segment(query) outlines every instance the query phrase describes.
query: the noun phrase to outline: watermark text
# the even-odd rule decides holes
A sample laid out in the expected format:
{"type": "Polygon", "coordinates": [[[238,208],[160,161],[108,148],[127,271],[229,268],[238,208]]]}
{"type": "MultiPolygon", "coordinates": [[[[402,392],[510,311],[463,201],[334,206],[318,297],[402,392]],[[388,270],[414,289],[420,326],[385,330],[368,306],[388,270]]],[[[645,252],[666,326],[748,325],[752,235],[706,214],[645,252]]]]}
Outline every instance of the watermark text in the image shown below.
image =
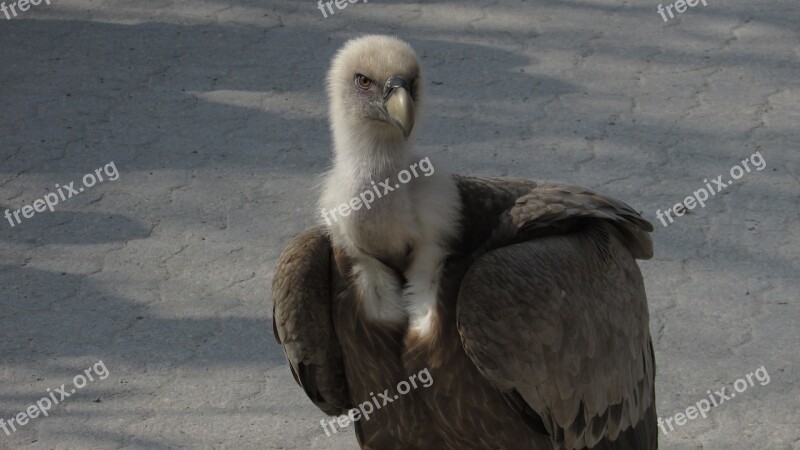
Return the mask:
{"type": "Polygon", "coordinates": [[[426,368],[417,373],[410,376],[408,381],[403,380],[398,383],[396,387],[397,394],[392,395],[389,388],[378,394],[370,393],[371,399],[365,401],[349,411],[347,415],[342,415],[334,419],[322,419],[320,423],[327,436],[331,437],[331,433],[328,429],[329,425],[334,434],[338,432],[336,424],[342,429],[363,418],[368,421],[371,415],[375,412],[388,404],[400,399],[400,396],[409,393],[412,389],[416,389],[421,386],[427,388],[433,384],[433,379],[428,369],[426,368]],[[419,380],[420,385],[416,384],[419,380]]]}
{"type": "Polygon", "coordinates": [[[667,425],[670,431],[674,431],[676,426],[682,426],[686,424],[688,420],[693,420],[699,417],[706,418],[712,407],[717,407],[730,400],[736,396],[736,393],[743,393],[749,388],[755,386],[754,377],[762,387],[770,383],[770,377],[764,366],[761,367],[734,382],[732,391],[726,393],[727,387],[713,391],[707,389],[708,399],[702,399],[695,404],[686,408],[685,412],[679,412],[665,419],[658,418],[657,423],[664,434],[668,434],[667,425]],[[675,426],[672,425],[674,420],[675,426]]]}
{"type": "Polygon", "coordinates": [[[75,188],[75,181],[63,186],[55,185],[56,191],[47,193],[44,197],[36,200],[29,205],[25,205],[20,208],[13,211],[6,209],[4,214],[9,223],[12,228],[22,222],[20,215],[24,218],[31,218],[38,212],[43,212],[49,209],[52,213],[55,207],[58,203],[81,193],[85,190],[104,180],[102,175],[105,174],[109,181],[116,181],[119,177],[119,173],[113,161],[100,168],[96,169],[93,173],[88,173],[82,178],[83,186],[75,188]]]}
{"type": "Polygon", "coordinates": [[[24,411],[20,412],[8,420],[0,418],[0,428],[8,435],[17,431],[17,427],[21,427],[25,425],[32,419],[36,418],[40,415],[48,417],[50,409],[86,386],[88,381],[94,381],[93,372],[101,380],[105,379],[109,376],[109,372],[102,360],[100,360],[81,374],[76,375],[73,379],[73,388],[69,389],[64,383],[60,387],[53,390],[47,389],[49,396],[43,397],[34,404],[27,407],[24,411]]]}
{"type": "Polygon", "coordinates": [[[698,205],[703,208],[706,206],[706,201],[720,192],[727,187],[733,184],[735,180],[742,178],[745,174],[751,172],[750,163],[756,171],[762,171],[766,166],[766,162],[761,153],[758,151],[741,161],[741,166],[737,164],[732,167],[729,172],[731,179],[723,180],[723,175],[718,176],[710,182],[706,179],[703,180],[705,187],[696,190],[681,203],[677,203],[673,207],[662,212],[660,209],[656,211],[656,216],[660,220],[665,228],[674,221],[672,214],[674,213],[676,217],[683,216],[688,210],[692,210],[698,205]]]}

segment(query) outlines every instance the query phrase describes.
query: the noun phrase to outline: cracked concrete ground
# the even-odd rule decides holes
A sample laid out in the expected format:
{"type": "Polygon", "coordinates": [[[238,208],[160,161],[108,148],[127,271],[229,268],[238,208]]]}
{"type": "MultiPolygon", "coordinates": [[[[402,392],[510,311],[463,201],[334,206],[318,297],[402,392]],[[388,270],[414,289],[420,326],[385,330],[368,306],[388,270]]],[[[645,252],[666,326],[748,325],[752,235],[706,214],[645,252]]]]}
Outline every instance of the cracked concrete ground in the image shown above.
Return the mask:
{"type": "Polygon", "coordinates": [[[656,224],[654,260],[641,263],[648,290],[658,366],[657,405],[661,417],[671,416],[764,365],[770,379],[661,438],[662,449],[800,449],[798,369],[798,258],[800,254],[800,155],[797,149],[800,93],[800,4],[792,0],[709,0],[665,24],[656,11],[657,2],[596,0],[422,2],[377,0],[353,4],[324,20],[313,0],[147,0],[52,0],[8,20],[0,15],[0,90],[4,120],[0,122],[0,211],[19,208],[113,160],[121,175],[117,181],[107,180],[13,227],[0,217],[0,417],[7,420],[102,359],[111,375],[90,382],[50,411],[0,439],[1,448],[83,449],[88,448],[356,448],[352,430],[328,439],[318,425],[323,416],[294,383],[271,329],[270,285],[276,257],[291,237],[315,221],[315,185],[328,164],[330,140],[325,117],[324,75],[333,52],[348,38],[364,33],[395,33],[415,45],[427,72],[428,98],[419,151],[463,174],[554,179],[590,187],[630,203],[656,224]],[[750,173],[665,229],[655,216],[756,151],[763,155],[767,168],[750,173]]]}

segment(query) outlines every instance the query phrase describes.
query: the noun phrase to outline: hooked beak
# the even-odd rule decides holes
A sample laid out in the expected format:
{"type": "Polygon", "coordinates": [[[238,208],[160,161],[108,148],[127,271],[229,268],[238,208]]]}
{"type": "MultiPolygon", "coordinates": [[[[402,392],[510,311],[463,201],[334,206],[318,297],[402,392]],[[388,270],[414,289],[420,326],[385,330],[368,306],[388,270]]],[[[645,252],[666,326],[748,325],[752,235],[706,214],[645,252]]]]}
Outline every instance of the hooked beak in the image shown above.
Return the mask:
{"type": "Polygon", "coordinates": [[[405,79],[397,76],[392,76],[387,82],[384,88],[384,100],[389,122],[399,128],[402,132],[405,140],[407,140],[414,126],[414,102],[410,94],[410,89],[408,84],[405,79]]]}

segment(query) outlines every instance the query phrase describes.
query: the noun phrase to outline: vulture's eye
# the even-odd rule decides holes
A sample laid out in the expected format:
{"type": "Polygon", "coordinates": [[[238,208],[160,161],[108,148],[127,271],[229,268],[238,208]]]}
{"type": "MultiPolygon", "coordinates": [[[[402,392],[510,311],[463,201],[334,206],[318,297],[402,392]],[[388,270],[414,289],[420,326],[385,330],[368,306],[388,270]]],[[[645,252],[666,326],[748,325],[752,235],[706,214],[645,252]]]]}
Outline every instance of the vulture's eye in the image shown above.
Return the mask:
{"type": "Polygon", "coordinates": [[[360,88],[364,90],[365,90],[369,89],[372,85],[372,81],[370,79],[363,75],[359,74],[357,74],[355,78],[356,85],[360,88]]]}

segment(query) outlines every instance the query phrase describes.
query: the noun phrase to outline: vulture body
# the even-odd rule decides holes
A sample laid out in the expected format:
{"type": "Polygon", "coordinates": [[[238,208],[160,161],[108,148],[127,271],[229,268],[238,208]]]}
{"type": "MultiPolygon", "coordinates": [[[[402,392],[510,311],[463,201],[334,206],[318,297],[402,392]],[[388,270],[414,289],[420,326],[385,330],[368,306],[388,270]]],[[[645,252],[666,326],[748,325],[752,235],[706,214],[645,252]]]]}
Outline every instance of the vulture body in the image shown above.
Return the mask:
{"type": "Polygon", "coordinates": [[[356,208],[297,236],[280,256],[273,283],[274,331],[288,358],[293,375],[312,402],[328,415],[341,415],[368,402],[381,406],[353,423],[361,449],[656,449],[657,433],[654,390],[655,366],[644,285],[636,260],[652,257],[651,225],[627,205],[579,187],[551,182],[453,176],[439,169],[400,186],[397,173],[420,159],[413,152],[413,126],[422,96],[421,73],[413,50],[400,40],[383,36],[368,36],[348,42],[334,60],[328,79],[335,158],[320,204],[328,212],[372,186],[372,180],[390,180],[386,186],[399,186],[365,208],[356,208]],[[426,370],[433,382],[396,395],[399,385],[426,370]]]}

